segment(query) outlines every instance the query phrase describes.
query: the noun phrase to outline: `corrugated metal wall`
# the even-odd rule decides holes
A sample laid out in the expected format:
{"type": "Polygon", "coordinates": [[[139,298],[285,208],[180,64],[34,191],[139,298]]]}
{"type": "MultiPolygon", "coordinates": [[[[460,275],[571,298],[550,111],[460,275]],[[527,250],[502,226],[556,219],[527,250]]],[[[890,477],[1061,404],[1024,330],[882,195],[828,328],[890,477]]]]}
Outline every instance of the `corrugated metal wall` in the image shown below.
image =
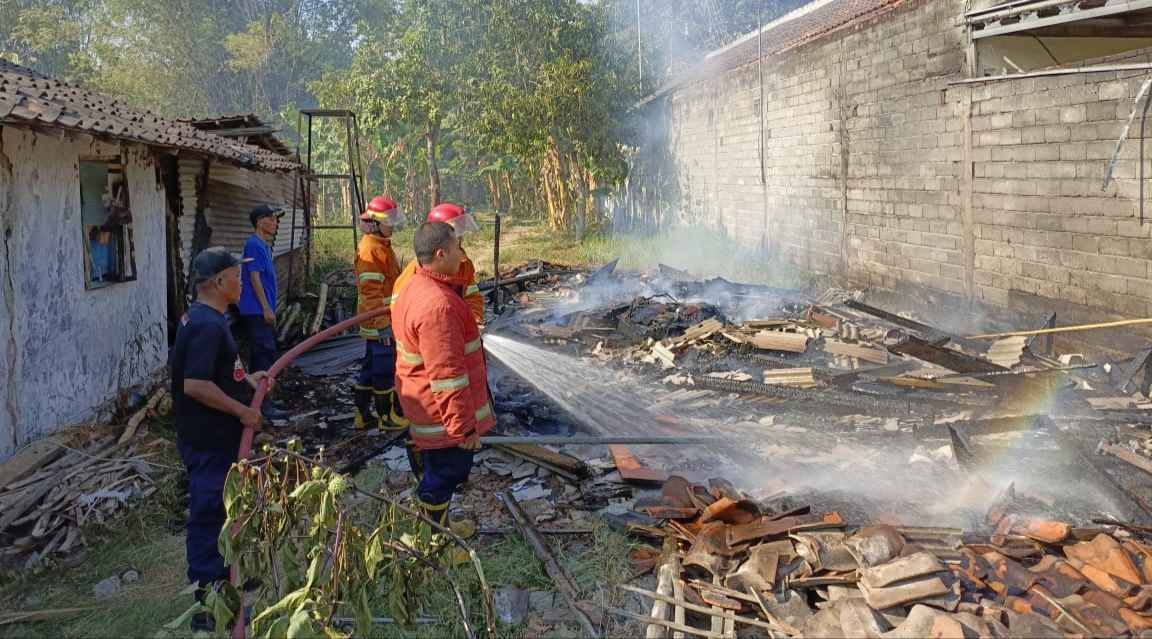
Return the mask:
{"type": "Polygon", "coordinates": [[[179,213],[178,224],[181,255],[181,264],[186,275],[189,268],[195,225],[195,214],[197,203],[197,196],[196,185],[200,175],[204,161],[200,159],[180,158],[179,163],[179,183],[181,203],[181,209],[179,213]]]}
{"type": "MultiPolygon", "coordinates": [[[[294,175],[288,174],[256,172],[215,164],[210,167],[206,201],[205,216],[208,225],[212,230],[212,243],[240,253],[252,230],[248,217],[250,210],[262,204],[276,204],[288,209],[275,242],[274,255],[279,256],[288,252],[291,245],[292,200],[294,193],[294,175]]],[[[180,183],[183,206],[180,222],[182,260],[186,268],[189,263],[195,226],[196,194],[196,183],[202,171],[202,161],[194,159],[182,159],[180,163],[180,183]]],[[[295,204],[297,224],[303,226],[302,196],[297,191],[295,204]]],[[[295,247],[302,247],[307,236],[303,228],[296,231],[295,247]]]]}

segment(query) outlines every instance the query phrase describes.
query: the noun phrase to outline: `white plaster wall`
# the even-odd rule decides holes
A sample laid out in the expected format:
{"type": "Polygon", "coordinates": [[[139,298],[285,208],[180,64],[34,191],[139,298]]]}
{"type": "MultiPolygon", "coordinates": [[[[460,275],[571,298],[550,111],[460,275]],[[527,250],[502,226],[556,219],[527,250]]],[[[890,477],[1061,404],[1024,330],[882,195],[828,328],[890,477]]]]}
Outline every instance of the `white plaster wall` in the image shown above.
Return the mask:
{"type": "Polygon", "coordinates": [[[166,365],[165,202],[162,186],[157,183],[152,154],[144,147],[123,145],[133,220],[137,280],[94,290],[85,290],[78,170],[79,157],[109,148],[86,137],[43,135],[21,129],[3,128],[3,148],[11,166],[13,183],[8,221],[16,230],[8,243],[15,293],[10,312],[16,320],[17,371],[18,380],[15,442],[18,446],[67,425],[89,421],[123,389],[146,381],[166,365]]]}

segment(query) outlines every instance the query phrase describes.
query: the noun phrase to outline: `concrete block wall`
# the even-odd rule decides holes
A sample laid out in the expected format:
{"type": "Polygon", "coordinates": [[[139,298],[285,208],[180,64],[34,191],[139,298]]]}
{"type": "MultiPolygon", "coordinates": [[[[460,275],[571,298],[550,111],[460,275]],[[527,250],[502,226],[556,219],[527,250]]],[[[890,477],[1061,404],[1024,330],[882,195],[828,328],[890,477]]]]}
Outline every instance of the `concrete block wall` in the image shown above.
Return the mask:
{"type": "Polygon", "coordinates": [[[1141,224],[1139,201],[1139,123],[1138,119],[1114,169],[1114,179],[1106,189],[1102,188],[1106,169],[1145,74],[1134,71],[1031,78],[976,85],[971,88],[972,114],[974,253],[975,297],[994,304],[1007,304],[1015,291],[1107,309],[1122,315],[1146,317],[1152,308],[1152,241],[1152,218],[1141,224]]]}
{"type": "Polygon", "coordinates": [[[947,94],[947,79],[958,77],[964,60],[958,16],[949,3],[910,0],[902,8],[841,34],[725,73],[710,81],[681,89],[671,96],[671,143],[678,158],[686,218],[721,227],[747,245],[775,249],[799,266],[818,273],[843,272],[867,284],[891,286],[904,279],[956,291],[964,288],[958,174],[963,132],[959,100],[947,94]],[[764,121],[764,179],[761,183],[758,110],[764,121]],[[759,81],[763,73],[763,102],[759,81]]]}
{"type": "Polygon", "coordinates": [[[948,82],[960,76],[965,64],[963,37],[955,2],[912,2],[838,39],[846,145],[846,193],[847,227],[845,270],[854,281],[889,289],[901,282],[911,282],[955,293],[964,291],[964,236],[961,173],[964,142],[963,101],[948,92],[948,82]]]}
{"type": "Polygon", "coordinates": [[[887,13],[802,46],[678,89],[669,95],[669,143],[679,174],[683,219],[721,228],[747,246],[768,249],[809,271],[834,275],[850,284],[889,289],[912,283],[994,306],[1040,305],[1052,310],[1068,302],[1107,315],[1147,316],[1152,310],[1152,210],[1140,220],[1137,130],[1123,149],[1111,186],[1101,190],[1106,166],[1143,77],[1140,71],[1081,74],[965,82],[968,50],[961,3],[906,0],[887,13]],[[760,172],[760,129],[762,116],[764,180],[760,172]]]}

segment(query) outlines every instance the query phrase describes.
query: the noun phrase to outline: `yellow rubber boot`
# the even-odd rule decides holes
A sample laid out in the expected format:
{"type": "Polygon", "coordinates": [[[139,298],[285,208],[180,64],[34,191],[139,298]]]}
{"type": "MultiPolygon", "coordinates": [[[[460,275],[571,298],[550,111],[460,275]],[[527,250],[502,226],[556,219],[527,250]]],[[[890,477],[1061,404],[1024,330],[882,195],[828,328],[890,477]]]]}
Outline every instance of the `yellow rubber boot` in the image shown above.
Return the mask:
{"type": "Polygon", "coordinates": [[[474,521],[470,519],[462,519],[458,520],[450,520],[448,526],[449,530],[463,539],[469,539],[476,535],[477,529],[474,521]]]}
{"type": "Polygon", "coordinates": [[[394,390],[389,392],[389,419],[395,429],[400,430],[408,428],[411,422],[405,417],[396,392],[394,390]]]}
{"type": "MultiPolygon", "coordinates": [[[[466,539],[474,535],[476,531],[475,524],[469,520],[455,521],[448,521],[448,504],[433,506],[418,500],[422,514],[445,527],[461,538],[466,539]]],[[[438,536],[448,544],[441,555],[446,563],[451,566],[461,565],[471,561],[469,553],[463,548],[447,540],[442,536],[438,536]]]]}
{"type": "Polygon", "coordinates": [[[382,391],[374,391],[375,406],[378,416],[378,429],[383,432],[396,432],[404,430],[406,426],[397,426],[392,420],[392,408],[394,392],[392,390],[382,391]]]}
{"type": "Polygon", "coordinates": [[[448,522],[447,515],[448,507],[448,503],[437,505],[429,504],[420,500],[417,496],[417,504],[422,515],[444,527],[448,522]]]}
{"type": "Polygon", "coordinates": [[[364,430],[375,419],[371,412],[372,398],[372,388],[367,386],[354,385],[354,401],[355,407],[354,428],[357,430],[364,430]]]}

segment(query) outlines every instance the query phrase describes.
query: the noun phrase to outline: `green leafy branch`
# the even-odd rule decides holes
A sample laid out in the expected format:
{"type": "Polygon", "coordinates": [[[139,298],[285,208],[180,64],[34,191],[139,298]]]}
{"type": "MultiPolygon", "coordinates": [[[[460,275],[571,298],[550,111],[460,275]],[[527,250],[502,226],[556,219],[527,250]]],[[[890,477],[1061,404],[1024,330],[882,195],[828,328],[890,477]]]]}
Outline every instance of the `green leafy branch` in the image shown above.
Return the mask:
{"type": "MultiPolygon", "coordinates": [[[[283,637],[347,637],[335,621],[340,610],[351,611],[357,636],[368,636],[373,621],[373,601],[383,594],[391,617],[403,626],[412,627],[437,580],[446,580],[453,592],[464,632],[470,639],[475,637],[465,596],[443,563],[442,552],[453,545],[465,549],[477,575],[487,634],[492,637],[495,629],[491,594],[476,552],[452,532],[388,497],[360,490],[351,479],[300,453],[300,443],[293,441],[285,448],[265,447],[260,459],[240,461],[231,468],[223,488],[227,520],[219,538],[219,548],[227,563],[237,567],[237,584],[253,578],[270,580],[252,593],[255,612],[251,628],[252,636],[269,639],[283,637]],[[366,497],[380,506],[378,512],[366,513],[357,508],[369,502],[349,498],[354,495],[366,497]]],[[[174,629],[202,609],[214,615],[218,634],[224,632],[239,610],[242,598],[231,584],[221,584],[209,593],[203,605],[195,606],[167,627],[174,629]]]]}

